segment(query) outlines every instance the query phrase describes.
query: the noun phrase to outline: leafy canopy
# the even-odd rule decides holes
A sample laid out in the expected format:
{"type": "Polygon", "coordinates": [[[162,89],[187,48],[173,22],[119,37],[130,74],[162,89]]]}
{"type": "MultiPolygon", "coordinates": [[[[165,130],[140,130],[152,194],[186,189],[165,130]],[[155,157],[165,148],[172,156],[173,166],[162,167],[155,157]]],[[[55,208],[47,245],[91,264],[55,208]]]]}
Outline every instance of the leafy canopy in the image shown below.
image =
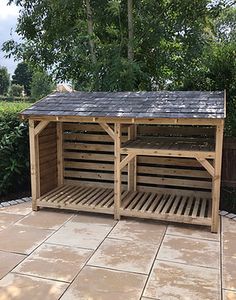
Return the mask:
{"type": "Polygon", "coordinates": [[[132,8],[134,32],[134,39],[132,43],[134,54],[134,60],[130,61],[127,57],[128,36],[127,21],[127,1],[115,0],[86,1],[78,0],[15,0],[10,0],[21,7],[20,14],[18,21],[17,32],[23,37],[23,41],[18,44],[13,41],[8,41],[4,46],[5,51],[28,62],[32,65],[49,71],[59,80],[71,80],[76,83],[77,88],[87,90],[145,90],[181,87],[184,79],[188,77],[192,69],[198,68],[199,62],[206,40],[206,28],[209,28],[212,17],[217,15],[223,6],[222,1],[214,6],[210,5],[212,1],[208,0],[163,0],[159,1],[153,0],[136,0],[132,8]],[[92,12],[93,34],[88,34],[87,3],[90,4],[92,12]],[[96,61],[91,60],[90,40],[94,41],[96,61]]]}

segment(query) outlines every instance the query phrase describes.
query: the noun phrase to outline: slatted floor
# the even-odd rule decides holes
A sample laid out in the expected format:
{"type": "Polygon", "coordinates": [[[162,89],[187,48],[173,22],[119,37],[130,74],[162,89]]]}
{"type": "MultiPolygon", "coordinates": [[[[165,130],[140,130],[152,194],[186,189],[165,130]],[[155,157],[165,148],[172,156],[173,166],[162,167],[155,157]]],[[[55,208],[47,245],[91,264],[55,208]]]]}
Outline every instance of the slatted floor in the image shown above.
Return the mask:
{"type": "MultiPolygon", "coordinates": [[[[211,225],[211,203],[210,199],[190,196],[184,196],[172,194],[155,193],[147,192],[137,192],[123,191],[121,198],[122,199],[120,213],[122,215],[161,220],[167,220],[177,222],[196,224],[207,225],[211,225]]],[[[113,214],[114,212],[114,191],[113,189],[85,187],[79,186],[64,185],[53,190],[43,196],[37,201],[37,205],[43,207],[48,207],[69,209],[81,211],[92,211],[113,214]]]]}
{"type": "Polygon", "coordinates": [[[89,211],[93,210],[99,212],[109,213],[113,214],[114,202],[114,193],[113,189],[108,189],[85,187],[65,185],[55,189],[41,197],[38,201],[38,206],[48,207],[61,208],[76,210],[89,211]]]}
{"type": "Polygon", "coordinates": [[[172,194],[155,193],[139,192],[134,192],[128,193],[122,202],[122,215],[132,216],[162,220],[167,220],[184,223],[207,225],[211,225],[211,203],[210,199],[190,196],[184,196],[172,194]]]}

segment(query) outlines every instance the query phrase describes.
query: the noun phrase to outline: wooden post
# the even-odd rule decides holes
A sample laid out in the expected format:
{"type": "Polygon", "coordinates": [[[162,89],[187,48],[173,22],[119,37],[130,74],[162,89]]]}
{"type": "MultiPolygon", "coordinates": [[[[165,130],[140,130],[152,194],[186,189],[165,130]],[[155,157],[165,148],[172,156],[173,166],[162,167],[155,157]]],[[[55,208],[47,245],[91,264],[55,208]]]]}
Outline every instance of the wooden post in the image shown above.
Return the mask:
{"type": "Polygon", "coordinates": [[[115,149],[114,158],[114,209],[115,207],[114,214],[114,218],[119,221],[120,217],[121,195],[121,173],[120,164],[121,156],[120,152],[121,142],[121,124],[117,123],[115,123],[115,128],[114,126],[115,134],[115,138],[114,145],[115,149]]]}
{"type": "Polygon", "coordinates": [[[37,200],[40,196],[40,178],[39,157],[39,144],[38,135],[35,135],[35,123],[33,120],[29,120],[29,134],[30,154],[30,159],[31,179],[31,183],[32,203],[32,208],[35,212],[36,211],[40,208],[37,206],[37,200]]]}
{"type": "MultiPolygon", "coordinates": [[[[137,156],[136,156],[129,162],[128,167],[128,190],[131,191],[136,191],[137,181],[136,183],[137,173],[137,156]]],[[[128,129],[128,140],[133,140],[136,138],[137,134],[137,125],[131,125],[128,129]]]]}
{"type": "Polygon", "coordinates": [[[223,139],[224,123],[223,119],[221,123],[221,124],[216,126],[216,133],[215,140],[216,138],[215,151],[215,160],[214,164],[215,170],[213,179],[212,184],[212,220],[211,231],[217,233],[218,229],[219,219],[219,209],[220,195],[221,175],[222,155],[223,139]]]}
{"type": "Polygon", "coordinates": [[[62,122],[58,122],[57,125],[57,164],[58,182],[58,186],[63,185],[64,181],[64,166],[63,149],[63,124],[62,122]]]}

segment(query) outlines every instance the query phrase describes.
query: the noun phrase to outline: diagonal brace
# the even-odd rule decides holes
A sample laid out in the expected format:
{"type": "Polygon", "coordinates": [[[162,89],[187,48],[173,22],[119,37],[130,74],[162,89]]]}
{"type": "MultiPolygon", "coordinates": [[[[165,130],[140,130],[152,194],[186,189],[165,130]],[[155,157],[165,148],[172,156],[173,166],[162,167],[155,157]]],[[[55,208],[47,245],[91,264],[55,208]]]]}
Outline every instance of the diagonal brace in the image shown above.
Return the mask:
{"type": "Polygon", "coordinates": [[[34,133],[36,137],[49,123],[49,121],[41,121],[34,129],[34,133]]]}
{"type": "Polygon", "coordinates": [[[197,161],[205,168],[212,177],[214,177],[215,171],[214,167],[209,163],[209,161],[204,158],[196,157],[197,161]]]}
{"type": "Polygon", "coordinates": [[[120,170],[124,168],[136,155],[137,154],[131,153],[129,154],[121,161],[120,166],[120,170]]]}
{"type": "Polygon", "coordinates": [[[110,126],[106,123],[99,123],[99,124],[109,135],[113,140],[115,139],[115,135],[114,132],[110,126]]]}

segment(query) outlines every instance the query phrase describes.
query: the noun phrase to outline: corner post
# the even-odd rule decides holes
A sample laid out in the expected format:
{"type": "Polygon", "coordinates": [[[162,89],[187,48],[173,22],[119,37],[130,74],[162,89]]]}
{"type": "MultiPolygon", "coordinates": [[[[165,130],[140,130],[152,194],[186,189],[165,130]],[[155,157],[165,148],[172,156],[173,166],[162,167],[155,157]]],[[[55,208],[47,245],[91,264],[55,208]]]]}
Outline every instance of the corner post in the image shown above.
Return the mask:
{"type": "MultiPolygon", "coordinates": [[[[131,191],[136,191],[137,181],[137,156],[135,156],[128,164],[128,190],[131,191]]],[[[137,134],[137,126],[136,124],[128,127],[128,140],[133,140],[136,138],[137,134]]]]}
{"type": "Polygon", "coordinates": [[[211,231],[217,233],[218,229],[219,219],[219,210],[220,196],[221,176],[222,155],[223,139],[224,125],[224,121],[222,120],[220,124],[216,125],[215,146],[215,158],[214,165],[215,169],[212,183],[212,218],[211,231]]]}
{"type": "Polygon", "coordinates": [[[114,214],[114,218],[117,220],[121,219],[120,218],[121,195],[121,171],[120,166],[121,156],[120,152],[121,144],[121,124],[117,123],[115,123],[114,130],[115,135],[114,148],[115,148],[114,155],[114,209],[115,207],[114,214]]]}
{"type": "Polygon", "coordinates": [[[64,181],[64,166],[63,149],[63,123],[61,122],[57,122],[57,163],[58,181],[58,186],[59,186],[63,185],[64,181]]]}
{"type": "Polygon", "coordinates": [[[37,206],[37,200],[40,196],[40,178],[39,157],[39,142],[38,135],[39,134],[35,135],[35,121],[31,120],[29,120],[29,134],[30,154],[30,160],[31,180],[31,184],[32,204],[32,208],[35,212],[36,211],[40,208],[37,206]]]}

